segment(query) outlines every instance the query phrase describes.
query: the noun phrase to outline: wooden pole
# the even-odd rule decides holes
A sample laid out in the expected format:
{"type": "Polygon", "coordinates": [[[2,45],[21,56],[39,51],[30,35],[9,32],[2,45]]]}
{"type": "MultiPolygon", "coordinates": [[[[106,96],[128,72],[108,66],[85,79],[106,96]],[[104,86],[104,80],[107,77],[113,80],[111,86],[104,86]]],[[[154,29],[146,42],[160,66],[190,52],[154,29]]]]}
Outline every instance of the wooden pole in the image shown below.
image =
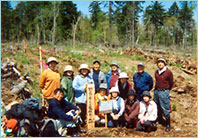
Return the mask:
{"type": "Polygon", "coordinates": [[[105,113],[105,126],[107,129],[107,113],[105,113]]]}
{"type": "Polygon", "coordinates": [[[42,67],[42,62],[41,64],[42,59],[41,46],[39,48],[40,61],[40,71],[42,75],[43,68],[42,67]]]}

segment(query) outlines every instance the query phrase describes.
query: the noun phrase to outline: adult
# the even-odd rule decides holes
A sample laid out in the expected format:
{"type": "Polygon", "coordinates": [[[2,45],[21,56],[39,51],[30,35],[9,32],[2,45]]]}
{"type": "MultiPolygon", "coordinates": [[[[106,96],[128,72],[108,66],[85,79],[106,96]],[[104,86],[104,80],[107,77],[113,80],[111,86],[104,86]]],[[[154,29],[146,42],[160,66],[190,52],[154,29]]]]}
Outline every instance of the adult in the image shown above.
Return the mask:
{"type": "Polygon", "coordinates": [[[121,72],[118,80],[116,83],[116,87],[118,87],[120,94],[120,98],[121,96],[124,100],[128,97],[127,96],[128,91],[132,89],[132,86],[130,82],[128,81],[129,77],[128,78],[127,73],[123,72],[121,72]]]}
{"type": "Polygon", "coordinates": [[[117,61],[112,61],[111,65],[110,66],[111,68],[110,73],[109,71],[106,75],[107,84],[107,88],[108,90],[112,88],[113,87],[115,87],[115,85],[119,77],[120,73],[119,65],[118,65],[117,61]]]}
{"type": "Polygon", "coordinates": [[[124,116],[126,123],[126,127],[129,128],[136,128],[136,125],[138,121],[138,116],[140,108],[140,103],[138,99],[137,101],[137,96],[133,90],[129,90],[127,96],[128,96],[126,100],[125,101],[125,107],[124,116]]]}
{"type": "Polygon", "coordinates": [[[106,81],[105,74],[100,70],[100,66],[101,64],[99,60],[95,60],[93,63],[93,68],[91,70],[89,75],[93,78],[95,87],[95,93],[98,91],[100,84],[105,83],[106,83],[106,81]]]}
{"type": "Polygon", "coordinates": [[[86,90],[88,83],[93,83],[93,81],[91,77],[89,75],[90,71],[88,65],[86,64],[81,64],[79,69],[79,73],[74,79],[72,85],[74,92],[74,100],[76,104],[81,110],[82,111],[81,114],[80,113],[83,122],[82,126],[86,125],[85,124],[86,112],[86,90]]]}
{"type": "Polygon", "coordinates": [[[170,131],[171,128],[170,123],[170,100],[169,93],[173,85],[173,75],[171,71],[170,71],[166,65],[166,60],[163,58],[159,58],[157,62],[157,66],[158,68],[156,72],[155,71],[155,75],[156,83],[154,93],[154,101],[156,102],[158,109],[158,122],[166,126],[166,131],[170,131]],[[165,118],[165,120],[163,120],[163,114],[165,118]]]}
{"type": "Polygon", "coordinates": [[[145,90],[150,91],[153,87],[153,80],[152,78],[148,73],[144,71],[145,67],[144,63],[140,62],[139,64],[138,62],[137,68],[138,72],[134,74],[133,78],[134,86],[135,92],[136,90],[138,100],[142,101],[140,100],[142,100],[142,95],[143,91],[147,91],[145,90]]]}
{"type": "Polygon", "coordinates": [[[45,105],[50,102],[48,101],[54,97],[54,90],[58,88],[60,88],[60,75],[57,69],[56,68],[57,63],[58,65],[58,61],[53,57],[49,57],[47,61],[48,69],[45,70],[41,75],[39,85],[42,90],[42,97],[44,98],[44,102],[46,103],[42,103],[45,105]]]}
{"type": "Polygon", "coordinates": [[[63,76],[62,76],[60,84],[61,86],[62,91],[63,89],[65,100],[73,104],[74,104],[74,94],[72,86],[72,82],[74,77],[74,73],[73,68],[71,65],[66,65],[64,68],[63,76]]]}
{"type": "Polygon", "coordinates": [[[105,114],[99,113],[99,105],[101,101],[105,101],[110,100],[110,96],[107,95],[107,85],[106,83],[102,83],[101,85],[100,83],[99,92],[95,94],[94,98],[95,108],[95,117],[96,125],[101,125],[99,124],[104,125],[105,123],[105,114]]]}
{"type": "Polygon", "coordinates": [[[64,93],[62,89],[59,88],[54,91],[54,97],[50,100],[49,104],[48,117],[59,120],[58,121],[58,126],[65,127],[69,128],[72,136],[76,136],[74,129],[78,130],[79,132],[84,133],[87,131],[80,129],[79,124],[82,123],[80,116],[79,118],[80,109],[75,106],[72,104],[68,102],[63,99],[64,95],[63,93],[64,93]]]}
{"type": "Polygon", "coordinates": [[[139,120],[137,124],[136,130],[141,131],[147,131],[145,132],[155,131],[157,128],[156,124],[155,123],[155,122],[157,118],[157,106],[155,102],[151,100],[150,92],[148,91],[144,91],[142,95],[143,99],[140,103],[140,109],[138,117],[139,120]]]}
{"type": "Polygon", "coordinates": [[[124,125],[124,117],[123,115],[125,107],[124,102],[124,101],[119,95],[119,91],[117,87],[112,87],[109,92],[111,94],[112,106],[112,113],[111,113],[107,115],[108,119],[108,123],[107,126],[110,127],[118,127],[116,126],[123,127],[124,125]]]}

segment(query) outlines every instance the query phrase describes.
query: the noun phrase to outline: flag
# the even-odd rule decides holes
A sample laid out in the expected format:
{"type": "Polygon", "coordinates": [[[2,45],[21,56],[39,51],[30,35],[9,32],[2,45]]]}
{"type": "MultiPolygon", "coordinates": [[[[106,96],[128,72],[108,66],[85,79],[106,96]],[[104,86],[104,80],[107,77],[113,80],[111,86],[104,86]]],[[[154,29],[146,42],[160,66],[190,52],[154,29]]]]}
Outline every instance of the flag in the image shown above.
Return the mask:
{"type": "Polygon", "coordinates": [[[41,49],[40,50],[42,54],[43,57],[43,53],[53,53],[55,51],[51,50],[47,50],[41,49]]]}

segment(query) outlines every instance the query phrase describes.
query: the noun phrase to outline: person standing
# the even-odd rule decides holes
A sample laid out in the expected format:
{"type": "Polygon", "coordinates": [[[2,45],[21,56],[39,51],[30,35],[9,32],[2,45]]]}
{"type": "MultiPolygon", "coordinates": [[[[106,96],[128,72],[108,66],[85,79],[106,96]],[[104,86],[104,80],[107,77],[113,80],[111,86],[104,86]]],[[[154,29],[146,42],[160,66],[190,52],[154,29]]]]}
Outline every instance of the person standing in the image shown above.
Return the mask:
{"type": "Polygon", "coordinates": [[[110,64],[111,70],[111,71],[106,74],[107,86],[107,88],[108,90],[112,88],[113,87],[115,87],[115,85],[119,77],[120,73],[119,65],[118,65],[117,61],[112,61],[111,66],[110,64]]]}
{"type": "Polygon", "coordinates": [[[169,93],[173,85],[173,75],[171,71],[170,71],[166,65],[166,60],[162,57],[158,59],[157,64],[158,69],[155,73],[156,85],[155,84],[154,97],[154,101],[156,102],[158,109],[158,122],[161,124],[163,124],[166,126],[166,131],[170,131],[171,130],[170,121],[170,100],[169,93]],[[163,120],[162,116],[164,115],[165,119],[166,120],[163,120]],[[164,124],[163,121],[164,122],[166,123],[164,124]]]}
{"type": "Polygon", "coordinates": [[[74,79],[72,85],[74,92],[74,100],[76,104],[81,110],[81,115],[80,113],[83,122],[82,126],[86,125],[85,124],[86,112],[86,90],[88,83],[93,83],[93,81],[91,77],[89,76],[89,72],[90,72],[89,68],[87,64],[81,64],[79,69],[79,73],[74,79]]]}
{"type": "Polygon", "coordinates": [[[61,84],[61,89],[63,90],[64,94],[65,100],[73,104],[74,104],[74,92],[72,86],[72,82],[74,77],[74,73],[73,68],[71,65],[66,65],[64,68],[63,77],[62,75],[60,86],[61,84]]]}
{"type": "Polygon", "coordinates": [[[99,60],[95,60],[93,63],[93,70],[92,68],[89,75],[93,78],[95,87],[95,93],[97,93],[99,88],[100,84],[105,83],[106,83],[106,81],[105,74],[100,70],[100,66],[101,64],[99,60]]]}
{"type": "Polygon", "coordinates": [[[138,72],[134,74],[133,78],[134,86],[135,92],[136,90],[138,100],[141,101],[142,99],[142,95],[143,91],[147,91],[145,90],[150,91],[153,87],[153,80],[151,76],[143,70],[145,69],[144,63],[140,62],[137,66],[138,72]]]}
{"type": "Polygon", "coordinates": [[[57,60],[53,57],[49,57],[47,61],[48,69],[44,71],[41,75],[39,83],[39,85],[42,90],[42,96],[44,99],[44,106],[48,104],[51,98],[52,99],[54,96],[54,90],[58,88],[60,88],[60,75],[57,69],[56,70],[56,65],[58,64],[57,60]]]}
{"type": "Polygon", "coordinates": [[[116,83],[116,87],[118,87],[120,93],[120,97],[121,97],[125,100],[127,97],[128,91],[132,89],[132,86],[130,82],[128,81],[129,77],[128,78],[127,73],[123,72],[121,72],[118,80],[116,83]]]}

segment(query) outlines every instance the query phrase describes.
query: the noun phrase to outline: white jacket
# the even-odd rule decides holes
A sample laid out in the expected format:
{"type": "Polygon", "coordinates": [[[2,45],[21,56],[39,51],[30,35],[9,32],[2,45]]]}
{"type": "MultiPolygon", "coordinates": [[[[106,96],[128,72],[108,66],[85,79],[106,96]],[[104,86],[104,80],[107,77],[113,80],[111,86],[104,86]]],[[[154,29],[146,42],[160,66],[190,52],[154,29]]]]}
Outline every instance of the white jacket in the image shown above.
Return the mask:
{"type": "Polygon", "coordinates": [[[148,121],[155,121],[157,118],[157,106],[155,102],[154,101],[150,101],[148,107],[147,113],[145,115],[146,109],[146,105],[144,101],[141,101],[140,104],[140,109],[138,117],[140,120],[144,115],[148,121]]]}

